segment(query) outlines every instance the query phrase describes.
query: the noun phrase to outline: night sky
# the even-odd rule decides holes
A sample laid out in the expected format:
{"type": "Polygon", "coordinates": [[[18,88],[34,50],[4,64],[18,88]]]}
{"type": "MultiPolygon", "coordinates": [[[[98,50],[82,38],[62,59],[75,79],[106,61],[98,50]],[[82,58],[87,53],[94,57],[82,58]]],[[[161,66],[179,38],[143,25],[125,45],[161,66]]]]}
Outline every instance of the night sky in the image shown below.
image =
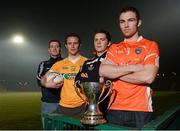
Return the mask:
{"type": "Polygon", "coordinates": [[[178,77],[180,73],[178,64],[180,60],[179,55],[180,57],[180,0],[59,0],[55,1],[51,0],[47,1],[39,1],[26,0],[22,1],[12,0],[14,1],[7,0],[5,1],[1,1],[0,8],[0,87],[5,86],[9,88],[15,88],[17,83],[26,81],[30,83],[30,88],[37,89],[36,80],[35,78],[38,65],[42,60],[47,60],[49,56],[47,50],[47,44],[50,39],[59,39],[63,44],[62,56],[66,57],[66,51],[64,47],[64,37],[68,34],[72,32],[79,34],[82,40],[82,46],[81,51],[84,56],[89,57],[93,49],[93,44],[92,33],[98,28],[103,28],[109,31],[112,37],[112,42],[119,42],[123,38],[119,28],[118,22],[119,12],[123,7],[129,6],[133,6],[140,10],[142,22],[140,33],[144,37],[158,42],[160,49],[160,73],[167,72],[176,72],[178,77]],[[25,39],[23,45],[17,45],[12,42],[12,37],[17,34],[21,34],[25,39]]]}

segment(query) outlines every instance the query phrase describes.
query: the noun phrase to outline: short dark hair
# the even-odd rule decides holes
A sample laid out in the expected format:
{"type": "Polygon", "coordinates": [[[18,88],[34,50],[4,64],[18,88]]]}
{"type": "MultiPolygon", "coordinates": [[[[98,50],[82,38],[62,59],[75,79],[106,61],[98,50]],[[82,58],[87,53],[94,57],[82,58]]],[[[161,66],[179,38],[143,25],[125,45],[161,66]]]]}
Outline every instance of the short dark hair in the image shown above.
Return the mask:
{"type": "Polygon", "coordinates": [[[140,14],[138,10],[139,9],[137,9],[134,7],[126,7],[124,8],[120,11],[119,16],[123,13],[128,12],[126,11],[131,11],[135,13],[138,21],[139,19],[140,21],[140,14]]]}
{"type": "Polygon", "coordinates": [[[49,48],[51,43],[53,42],[57,42],[59,45],[60,48],[61,46],[61,42],[59,40],[53,39],[49,41],[48,44],[48,48],[49,48]]]}
{"type": "Polygon", "coordinates": [[[94,40],[94,38],[97,33],[101,33],[105,34],[108,41],[108,42],[111,41],[111,36],[109,32],[103,29],[96,29],[94,33],[93,38],[94,40]]]}
{"type": "Polygon", "coordinates": [[[78,38],[79,44],[81,44],[81,40],[79,35],[75,33],[71,33],[67,35],[66,34],[65,40],[65,44],[67,44],[67,41],[68,37],[74,37],[78,38]]]}

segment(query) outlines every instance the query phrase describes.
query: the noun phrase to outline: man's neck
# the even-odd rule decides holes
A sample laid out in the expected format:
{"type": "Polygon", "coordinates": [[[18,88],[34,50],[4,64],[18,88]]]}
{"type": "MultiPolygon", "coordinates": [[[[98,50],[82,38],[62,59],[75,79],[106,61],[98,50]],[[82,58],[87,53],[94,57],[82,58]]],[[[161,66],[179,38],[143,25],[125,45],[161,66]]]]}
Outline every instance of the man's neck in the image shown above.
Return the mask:
{"type": "Polygon", "coordinates": [[[134,42],[138,41],[138,38],[139,40],[141,36],[139,36],[138,31],[137,33],[130,37],[126,37],[124,38],[124,42],[134,42]]]}
{"type": "Polygon", "coordinates": [[[81,55],[80,54],[79,52],[78,54],[74,55],[69,54],[68,57],[68,58],[72,63],[76,63],[79,59],[81,55]]]}
{"type": "Polygon", "coordinates": [[[101,52],[97,52],[97,56],[99,57],[107,51],[106,49],[105,51],[101,52]]]}
{"type": "Polygon", "coordinates": [[[50,57],[54,59],[58,58],[60,55],[56,56],[51,55],[50,57]]]}

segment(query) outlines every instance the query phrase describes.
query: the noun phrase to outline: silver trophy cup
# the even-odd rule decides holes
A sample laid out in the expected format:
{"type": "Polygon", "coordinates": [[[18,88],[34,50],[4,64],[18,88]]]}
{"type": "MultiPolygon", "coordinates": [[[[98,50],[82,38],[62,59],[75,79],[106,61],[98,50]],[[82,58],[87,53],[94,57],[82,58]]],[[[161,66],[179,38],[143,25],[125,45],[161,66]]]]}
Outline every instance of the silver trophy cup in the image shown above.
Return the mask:
{"type": "Polygon", "coordinates": [[[87,102],[88,103],[88,107],[84,114],[83,115],[80,121],[82,124],[91,125],[96,125],[105,123],[108,122],[104,119],[103,114],[99,109],[99,103],[101,103],[110,93],[112,89],[112,85],[111,81],[107,80],[105,84],[101,84],[97,82],[84,82],[80,84],[80,81],[76,81],[75,84],[75,88],[76,92],[80,98],[87,102]],[[108,90],[107,94],[104,94],[104,92],[107,87],[108,89],[108,90]],[[86,95],[85,96],[84,98],[82,94],[86,95]],[[105,96],[102,98],[100,97],[105,96]]]}

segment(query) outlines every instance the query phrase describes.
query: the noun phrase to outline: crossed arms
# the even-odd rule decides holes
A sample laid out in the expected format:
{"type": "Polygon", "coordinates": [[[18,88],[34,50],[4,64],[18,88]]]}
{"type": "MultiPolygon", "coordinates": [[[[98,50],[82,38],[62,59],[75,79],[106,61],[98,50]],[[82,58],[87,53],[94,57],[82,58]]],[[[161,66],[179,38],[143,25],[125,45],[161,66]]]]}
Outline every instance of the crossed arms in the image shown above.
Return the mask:
{"type": "Polygon", "coordinates": [[[101,64],[100,66],[99,73],[101,77],[104,77],[110,79],[119,79],[126,82],[134,84],[151,84],[154,80],[158,71],[159,68],[155,65],[149,65],[151,64],[145,65],[140,64],[128,65],[116,65],[111,63],[107,60],[104,60],[101,64]]]}

